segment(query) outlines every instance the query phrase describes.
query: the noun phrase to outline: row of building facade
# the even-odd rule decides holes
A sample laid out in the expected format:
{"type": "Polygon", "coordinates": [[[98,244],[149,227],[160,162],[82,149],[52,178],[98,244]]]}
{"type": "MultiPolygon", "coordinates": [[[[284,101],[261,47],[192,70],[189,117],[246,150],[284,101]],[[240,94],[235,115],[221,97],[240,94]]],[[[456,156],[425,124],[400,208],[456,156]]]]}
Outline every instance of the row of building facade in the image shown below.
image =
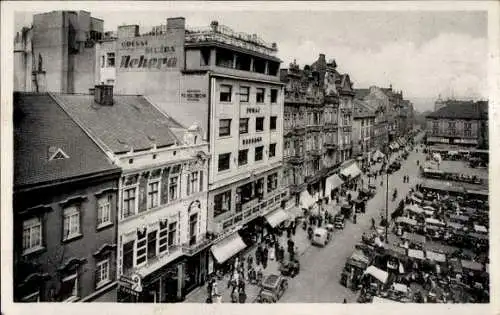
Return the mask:
{"type": "Polygon", "coordinates": [[[168,302],[181,301],[192,290],[206,281],[208,275],[224,269],[238,252],[253,244],[255,233],[260,233],[273,217],[287,218],[300,203],[305,193],[321,198],[329,195],[328,179],[356,158],[367,161],[374,150],[387,146],[392,137],[402,136],[412,128],[412,106],[400,93],[375,87],[365,90],[354,90],[350,77],[337,71],[335,61],[326,62],[324,55],[303,70],[293,62],[288,69],[280,69],[276,43],[267,44],[256,36],[237,33],[215,22],[203,30],[186,27],[184,18],[168,18],[166,23],[145,34],[135,25],[119,26],[117,32],[103,33],[103,22],[84,11],[56,11],[34,15],[32,27],[23,29],[15,38],[14,117],[15,134],[14,179],[14,294],[16,301],[127,301],[168,302]]]}

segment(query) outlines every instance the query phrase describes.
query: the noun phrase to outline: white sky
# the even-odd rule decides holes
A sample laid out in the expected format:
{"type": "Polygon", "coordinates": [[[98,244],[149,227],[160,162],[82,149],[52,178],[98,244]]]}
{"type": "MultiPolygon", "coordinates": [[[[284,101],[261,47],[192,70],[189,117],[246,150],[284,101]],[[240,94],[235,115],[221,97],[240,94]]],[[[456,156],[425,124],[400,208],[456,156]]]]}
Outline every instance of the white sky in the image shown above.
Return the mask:
{"type": "MultiPolygon", "coordinates": [[[[487,37],[487,11],[340,11],[326,10],[310,12],[304,11],[254,11],[158,10],[152,11],[150,7],[146,10],[120,11],[115,5],[112,11],[95,7],[90,10],[92,16],[104,19],[105,30],[115,30],[120,24],[139,24],[142,32],[148,31],[152,25],[166,24],[166,17],[184,16],[188,26],[208,26],[213,19],[239,32],[255,33],[268,42],[277,42],[279,51],[278,55],[283,61],[283,69],[295,58],[301,66],[314,62],[320,53],[325,53],[327,58],[336,60],[339,71],[349,73],[356,89],[375,85],[387,87],[391,83],[396,90],[403,90],[404,96],[413,101],[417,110],[421,111],[433,108],[433,102],[440,93],[443,97],[472,98],[487,98],[487,58],[488,54],[487,37]]],[[[31,24],[33,12],[18,12],[15,16],[15,29],[31,24]]],[[[169,4],[175,9],[176,4],[169,4]]]]}

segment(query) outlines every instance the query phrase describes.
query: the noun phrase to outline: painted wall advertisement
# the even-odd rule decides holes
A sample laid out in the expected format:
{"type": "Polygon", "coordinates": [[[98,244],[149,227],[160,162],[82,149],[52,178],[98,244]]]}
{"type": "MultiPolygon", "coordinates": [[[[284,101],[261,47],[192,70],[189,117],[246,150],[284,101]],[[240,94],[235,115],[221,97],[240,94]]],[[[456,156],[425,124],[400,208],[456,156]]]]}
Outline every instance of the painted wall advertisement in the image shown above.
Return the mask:
{"type": "Polygon", "coordinates": [[[120,39],[118,43],[119,54],[119,58],[117,61],[119,71],[166,71],[178,67],[180,62],[179,54],[182,54],[182,47],[171,43],[164,37],[151,36],[148,37],[120,39]]]}

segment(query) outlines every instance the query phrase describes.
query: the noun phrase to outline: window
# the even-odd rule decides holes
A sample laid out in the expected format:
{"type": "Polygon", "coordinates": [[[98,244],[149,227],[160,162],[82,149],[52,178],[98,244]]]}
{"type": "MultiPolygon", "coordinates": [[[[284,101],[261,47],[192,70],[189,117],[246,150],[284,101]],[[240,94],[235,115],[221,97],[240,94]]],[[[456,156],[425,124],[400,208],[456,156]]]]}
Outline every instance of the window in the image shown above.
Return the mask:
{"type": "Polygon", "coordinates": [[[245,86],[241,86],[240,89],[240,102],[248,102],[249,100],[249,94],[250,88],[245,86]]]}
{"type": "Polygon", "coordinates": [[[68,301],[66,302],[74,301],[78,299],[78,275],[76,271],[75,273],[68,276],[62,279],[61,284],[60,290],[59,291],[59,295],[62,301],[68,301]]]}
{"type": "Polygon", "coordinates": [[[239,123],[239,134],[247,134],[248,132],[248,126],[249,118],[240,118],[239,123]]]}
{"type": "Polygon", "coordinates": [[[267,189],[267,191],[268,193],[273,191],[277,189],[278,177],[277,173],[273,173],[268,176],[267,189]]]}
{"type": "Polygon", "coordinates": [[[132,268],[133,268],[134,251],[135,241],[129,241],[123,245],[123,264],[122,262],[123,269],[123,273],[128,273],[126,272],[132,268]]]}
{"type": "Polygon", "coordinates": [[[75,206],[71,206],[64,209],[63,226],[63,240],[68,240],[81,235],[80,232],[80,213],[79,209],[75,206]]]}
{"type": "Polygon", "coordinates": [[[246,165],[248,162],[248,149],[243,149],[245,150],[239,150],[238,157],[238,165],[241,166],[246,165]]]}
{"type": "Polygon", "coordinates": [[[264,117],[257,117],[256,120],[256,130],[257,132],[261,132],[264,131],[264,117]]]}
{"type": "Polygon", "coordinates": [[[115,67],[115,53],[107,53],[107,67],[115,67]]]}
{"type": "Polygon", "coordinates": [[[232,86],[228,85],[221,85],[220,88],[220,101],[223,102],[231,102],[232,86]]]}
{"type": "Polygon", "coordinates": [[[173,246],[177,244],[177,239],[176,235],[177,229],[176,231],[177,223],[178,222],[173,222],[169,224],[168,231],[168,245],[169,247],[173,246]]]}
{"type": "Polygon", "coordinates": [[[219,136],[228,136],[230,135],[231,123],[231,119],[220,119],[219,122],[219,136]]]}
{"type": "Polygon", "coordinates": [[[204,190],[203,181],[203,172],[201,169],[199,172],[199,190],[200,192],[204,190]]]}
{"type": "Polygon", "coordinates": [[[197,233],[198,219],[198,215],[197,213],[190,215],[189,224],[189,245],[193,245],[196,244],[197,233]]]}
{"type": "Polygon", "coordinates": [[[106,84],[110,85],[114,85],[115,81],[114,79],[107,79],[106,82],[106,84]]]}
{"type": "Polygon", "coordinates": [[[227,170],[230,168],[230,159],[231,153],[226,153],[224,154],[220,154],[218,158],[218,171],[222,171],[227,170]]]}
{"type": "Polygon", "coordinates": [[[187,187],[187,194],[189,195],[195,193],[197,193],[199,190],[198,177],[198,172],[193,172],[190,174],[188,174],[187,187]]]}
{"type": "Polygon", "coordinates": [[[96,264],[96,288],[98,288],[110,282],[110,272],[109,267],[110,267],[109,263],[109,259],[106,259],[101,261],[96,264]]]}
{"type": "Polygon", "coordinates": [[[161,221],[160,220],[159,239],[159,253],[162,253],[166,251],[168,247],[168,222],[165,220],[161,221]]]}
{"type": "Polygon", "coordinates": [[[145,263],[146,263],[147,257],[147,234],[145,230],[143,231],[138,231],[137,234],[137,243],[136,262],[136,266],[139,266],[145,263]]]}
{"type": "Polygon", "coordinates": [[[157,231],[155,230],[156,231],[149,232],[147,236],[147,256],[148,260],[153,258],[156,257],[157,253],[157,231]]]}
{"type": "Polygon", "coordinates": [[[177,199],[178,197],[178,186],[179,176],[175,175],[176,176],[170,176],[169,181],[169,200],[171,200],[172,201],[177,199]]]}
{"type": "Polygon", "coordinates": [[[36,250],[42,248],[42,223],[40,218],[36,217],[23,222],[23,253],[31,252],[36,250]]]}
{"type": "Polygon", "coordinates": [[[278,94],[278,90],[276,89],[271,89],[271,103],[277,103],[278,94]]]}
{"type": "Polygon", "coordinates": [[[271,145],[270,143],[269,150],[269,156],[270,158],[275,156],[276,154],[276,143],[272,143],[271,145]]]}
{"type": "Polygon", "coordinates": [[[257,88],[256,91],[256,102],[259,103],[264,103],[265,89],[263,88],[257,88]]]}
{"type": "Polygon", "coordinates": [[[147,202],[147,208],[150,209],[157,207],[159,204],[159,181],[156,181],[148,183],[147,202]]]}
{"type": "Polygon", "coordinates": [[[130,216],[135,214],[136,202],[136,187],[131,187],[133,188],[128,188],[124,189],[123,196],[123,218],[126,218],[130,216]]]}
{"type": "Polygon", "coordinates": [[[464,132],[464,136],[469,137],[471,136],[471,130],[469,129],[465,129],[464,132]]]}
{"type": "Polygon", "coordinates": [[[255,161],[261,161],[263,158],[263,148],[265,147],[261,146],[260,146],[255,148],[255,161]]]}
{"type": "Polygon", "coordinates": [[[97,215],[97,228],[101,227],[106,226],[111,224],[111,202],[112,198],[111,194],[107,194],[98,198],[97,203],[98,208],[97,215]]]}
{"type": "Polygon", "coordinates": [[[214,196],[214,217],[216,217],[220,215],[229,211],[230,211],[231,207],[231,191],[229,190],[214,196]]]}
{"type": "Polygon", "coordinates": [[[277,122],[277,116],[271,116],[270,119],[270,130],[276,130],[277,122]]]}
{"type": "Polygon", "coordinates": [[[105,66],[106,56],[102,55],[101,58],[101,68],[104,68],[105,66]]]}
{"type": "Polygon", "coordinates": [[[471,129],[471,123],[464,123],[464,129],[471,129]]]}

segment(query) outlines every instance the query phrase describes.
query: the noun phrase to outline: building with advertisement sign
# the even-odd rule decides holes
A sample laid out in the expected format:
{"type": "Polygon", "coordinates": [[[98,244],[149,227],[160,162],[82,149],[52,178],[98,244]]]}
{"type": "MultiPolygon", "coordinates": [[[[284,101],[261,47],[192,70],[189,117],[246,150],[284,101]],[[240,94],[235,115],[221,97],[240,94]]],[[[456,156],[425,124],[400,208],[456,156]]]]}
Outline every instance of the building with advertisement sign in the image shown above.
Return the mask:
{"type": "MultiPolygon", "coordinates": [[[[144,94],[149,101],[180,123],[186,125],[197,122],[201,129],[202,138],[209,142],[210,162],[208,182],[209,188],[207,218],[209,231],[215,235],[213,253],[210,257],[209,274],[220,266],[227,265],[227,261],[237,254],[235,242],[243,243],[239,235],[249,236],[255,222],[260,226],[265,225],[264,217],[279,210],[282,201],[287,198],[287,190],[283,185],[281,169],[282,163],[282,146],[283,90],[278,74],[280,61],[276,56],[277,49],[276,44],[267,44],[255,35],[237,33],[214,21],[209,27],[197,29],[186,27],[184,18],[168,18],[166,25],[153,28],[151,32],[141,35],[138,26],[122,26],[118,28],[116,44],[115,89],[118,94],[144,94]],[[232,245],[233,252],[220,254],[231,249],[232,245]]],[[[244,236],[245,246],[250,244],[255,238],[244,236]]]]}
{"type": "Polygon", "coordinates": [[[208,153],[208,143],[202,139],[199,125],[192,124],[187,128],[163,113],[144,97],[135,95],[114,95],[112,85],[97,85],[92,94],[59,94],[54,96],[62,107],[107,153],[122,171],[118,186],[117,235],[117,257],[118,301],[157,302],[170,302],[182,300],[189,291],[202,283],[206,277],[208,265],[208,247],[211,239],[207,232],[207,198],[209,157],[208,153]]]}

